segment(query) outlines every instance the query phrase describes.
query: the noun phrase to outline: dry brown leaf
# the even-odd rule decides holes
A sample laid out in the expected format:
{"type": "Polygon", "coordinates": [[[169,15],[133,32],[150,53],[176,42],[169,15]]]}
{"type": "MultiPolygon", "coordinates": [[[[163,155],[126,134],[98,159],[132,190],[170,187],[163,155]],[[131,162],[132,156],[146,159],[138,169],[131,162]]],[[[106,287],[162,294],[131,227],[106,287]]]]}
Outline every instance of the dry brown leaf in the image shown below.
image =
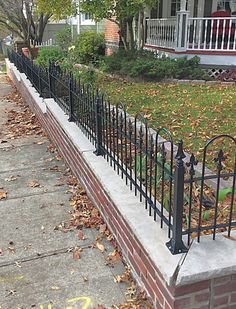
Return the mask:
{"type": "Polygon", "coordinates": [[[107,227],[106,224],[102,224],[101,226],[100,224],[99,233],[103,234],[106,230],[107,227]]]}
{"type": "Polygon", "coordinates": [[[0,191],[0,200],[8,198],[7,197],[7,192],[5,191],[0,191]]]}
{"type": "Polygon", "coordinates": [[[86,238],[83,231],[81,229],[78,234],[79,239],[81,240],[85,240],[86,238]]]}
{"type": "Polygon", "coordinates": [[[78,260],[81,258],[81,254],[82,250],[81,248],[76,248],[73,253],[73,259],[78,260]]]}
{"type": "Polygon", "coordinates": [[[8,249],[9,252],[13,254],[15,254],[16,250],[15,247],[11,246],[9,246],[8,249]]]}
{"type": "Polygon", "coordinates": [[[60,290],[60,287],[56,286],[52,286],[51,289],[52,290],[56,290],[54,291],[60,290]]]}
{"type": "Polygon", "coordinates": [[[102,252],[106,251],[105,250],[105,249],[104,245],[99,242],[96,242],[96,247],[102,252]]]}
{"type": "Polygon", "coordinates": [[[33,181],[29,182],[28,186],[33,188],[40,187],[40,184],[35,180],[31,180],[33,181]]]}

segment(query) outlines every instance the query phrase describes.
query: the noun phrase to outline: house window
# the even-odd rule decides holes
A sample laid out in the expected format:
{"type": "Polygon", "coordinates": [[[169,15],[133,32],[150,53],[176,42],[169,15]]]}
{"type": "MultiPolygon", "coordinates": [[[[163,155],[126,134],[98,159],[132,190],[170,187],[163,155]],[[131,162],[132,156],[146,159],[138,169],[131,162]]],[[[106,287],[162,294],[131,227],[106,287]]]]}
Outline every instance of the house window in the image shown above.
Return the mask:
{"type": "MultiPolygon", "coordinates": [[[[171,0],[171,15],[172,17],[176,16],[177,11],[179,11],[181,7],[181,0],[171,0]]],[[[187,0],[186,3],[186,9],[187,11],[188,2],[187,0]]]]}
{"type": "Polygon", "coordinates": [[[81,25],[95,25],[95,21],[94,21],[91,13],[84,13],[82,14],[81,15],[81,25]]]}
{"type": "Polygon", "coordinates": [[[84,13],[83,15],[83,19],[84,21],[91,20],[92,20],[92,14],[90,13],[84,13]]]}

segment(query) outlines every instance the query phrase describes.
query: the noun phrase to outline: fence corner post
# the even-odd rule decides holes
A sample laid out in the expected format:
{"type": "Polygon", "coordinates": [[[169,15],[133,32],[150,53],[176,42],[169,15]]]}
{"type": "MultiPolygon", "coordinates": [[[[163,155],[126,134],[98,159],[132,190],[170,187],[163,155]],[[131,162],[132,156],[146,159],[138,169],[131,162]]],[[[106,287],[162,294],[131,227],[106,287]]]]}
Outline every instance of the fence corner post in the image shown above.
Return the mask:
{"type": "Polygon", "coordinates": [[[176,165],[174,183],[174,200],[173,219],[172,238],[166,244],[171,253],[175,255],[175,254],[184,253],[188,251],[187,247],[184,244],[182,239],[183,217],[184,194],[184,178],[185,170],[184,163],[183,159],[186,157],[183,150],[183,141],[178,142],[178,148],[177,153],[175,158],[176,160],[176,165]]]}
{"type": "Polygon", "coordinates": [[[96,148],[95,152],[94,152],[96,156],[100,156],[104,154],[104,152],[102,146],[102,117],[101,112],[102,106],[101,97],[100,99],[98,92],[97,94],[95,106],[95,110],[96,128],[96,148]]]}
{"type": "Polygon", "coordinates": [[[69,117],[68,121],[71,122],[73,122],[73,114],[74,110],[73,103],[73,77],[72,73],[70,73],[69,82],[69,117]]]}

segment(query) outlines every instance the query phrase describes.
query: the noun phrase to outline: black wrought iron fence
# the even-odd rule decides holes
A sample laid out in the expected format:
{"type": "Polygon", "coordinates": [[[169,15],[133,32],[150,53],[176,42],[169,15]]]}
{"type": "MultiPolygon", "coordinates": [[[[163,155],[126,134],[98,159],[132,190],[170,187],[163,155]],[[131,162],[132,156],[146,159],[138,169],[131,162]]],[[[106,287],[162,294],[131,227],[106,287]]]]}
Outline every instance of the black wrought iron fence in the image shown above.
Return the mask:
{"type": "Polygon", "coordinates": [[[69,116],[69,121],[74,121],[95,145],[96,149],[96,155],[104,157],[110,165],[124,180],[145,205],[147,212],[155,221],[159,221],[161,227],[167,227],[170,240],[167,244],[170,251],[175,254],[187,251],[194,237],[199,241],[204,234],[212,234],[213,239],[217,238],[215,233],[227,231],[227,237],[231,236],[232,229],[236,229],[236,196],[235,192],[236,178],[236,140],[234,136],[222,135],[213,138],[204,148],[202,163],[198,163],[194,155],[186,157],[181,140],[176,147],[170,132],[163,128],[156,131],[149,128],[147,120],[141,115],[134,117],[129,116],[124,105],[114,105],[101,94],[98,89],[83,84],[70,73],[64,72],[58,65],[50,64],[48,69],[39,68],[30,60],[13,52],[9,54],[10,61],[14,63],[20,71],[25,73],[31,82],[43,97],[52,97],[69,116]],[[225,168],[225,162],[230,158],[233,163],[231,170],[225,168]],[[209,170],[207,166],[209,162],[211,167],[215,164],[215,169],[209,170]],[[210,151],[208,150],[212,145],[217,145],[210,151]]]}

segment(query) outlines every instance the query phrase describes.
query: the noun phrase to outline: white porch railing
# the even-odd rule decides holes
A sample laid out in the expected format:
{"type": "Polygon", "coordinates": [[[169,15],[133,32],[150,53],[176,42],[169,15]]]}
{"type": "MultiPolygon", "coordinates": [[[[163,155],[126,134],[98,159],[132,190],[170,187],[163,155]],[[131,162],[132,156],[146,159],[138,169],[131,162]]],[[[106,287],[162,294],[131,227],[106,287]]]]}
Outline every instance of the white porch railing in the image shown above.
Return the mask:
{"type": "Polygon", "coordinates": [[[226,18],[188,18],[188,26],[187,49],[190,50],[198,50],[221,51],[236,51],[236,15],[234,18],[230,17],[226,18]]]}
{"type": "Polygon", "coordinates": [[[46,47],[54,46],[55,44],[55,40],[51,38],[49,40],[45,41],[44,41],[41,43],[36,42],[32,40],[31,41],[31,45],[39,48],[46,47]]]}
{"type": "Polygon", "coordinates": [[[147,22],[147,31],[146,44],[149,45],[161,47],[166,48],[175,48],[176,36],[176,19],[148,19],[147,22]]]}

